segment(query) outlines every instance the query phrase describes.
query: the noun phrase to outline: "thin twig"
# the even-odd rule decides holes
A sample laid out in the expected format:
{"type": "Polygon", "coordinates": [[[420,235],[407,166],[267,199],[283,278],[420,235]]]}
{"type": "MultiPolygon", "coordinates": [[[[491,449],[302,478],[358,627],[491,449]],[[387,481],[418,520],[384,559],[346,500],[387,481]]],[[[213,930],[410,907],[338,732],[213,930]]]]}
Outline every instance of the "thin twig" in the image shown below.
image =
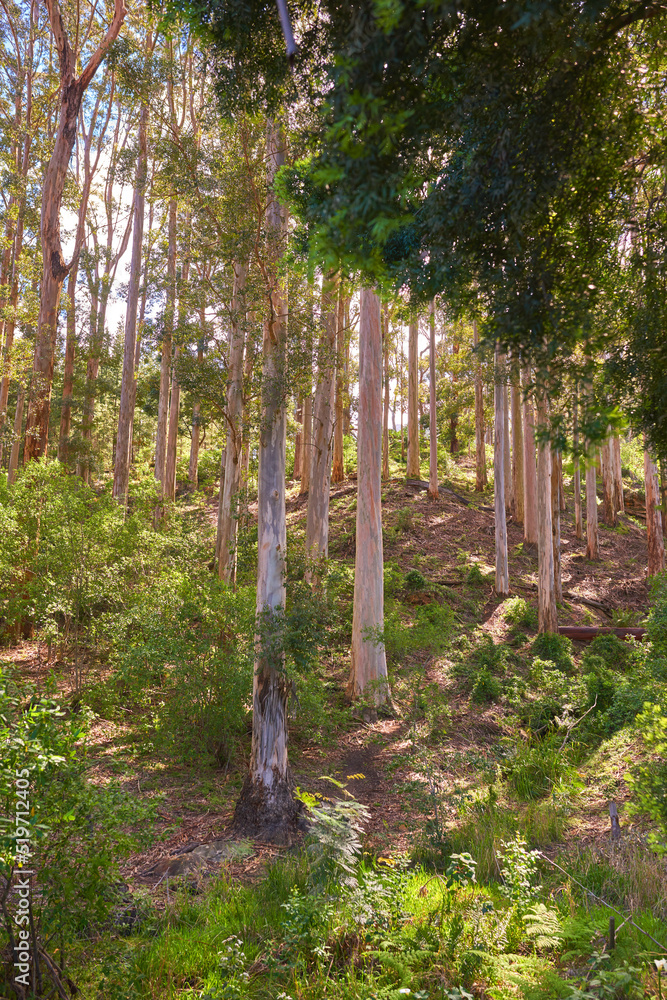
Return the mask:
{"type": "Polygon", "coordinates": [[[573,729],[596,707],[598,694],[596,693],[594,702],[584,714],[578,719],[569,727],[566,735],[564,740],[559,749],[559,752],[562,751],[573,729]]]}

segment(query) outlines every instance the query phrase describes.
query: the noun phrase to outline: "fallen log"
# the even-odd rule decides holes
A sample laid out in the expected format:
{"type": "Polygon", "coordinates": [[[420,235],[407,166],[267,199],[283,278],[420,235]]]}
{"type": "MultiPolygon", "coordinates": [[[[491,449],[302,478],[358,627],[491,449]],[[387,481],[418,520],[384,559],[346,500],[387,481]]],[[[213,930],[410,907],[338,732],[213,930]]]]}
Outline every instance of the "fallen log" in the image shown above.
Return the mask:
{"type": "Polygon", "coordinates": [[[601,635],[610,634],[614,635],[621,639],[625,640],[632,638],[642,641],[646,634],[646,629],[642,627],[622,627],[602,626],[598,627],[590,626],[559,626],[558,633],[571,639],[571,640],[583,643],[590,643],[596,638],[601,635]]]}

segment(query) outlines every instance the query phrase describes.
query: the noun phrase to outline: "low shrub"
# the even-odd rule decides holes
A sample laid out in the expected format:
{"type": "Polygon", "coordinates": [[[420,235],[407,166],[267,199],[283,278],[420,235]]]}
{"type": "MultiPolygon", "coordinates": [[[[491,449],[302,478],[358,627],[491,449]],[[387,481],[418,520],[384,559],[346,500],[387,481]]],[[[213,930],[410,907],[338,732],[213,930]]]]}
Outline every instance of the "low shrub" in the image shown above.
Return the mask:
{"type": "Polygon", "coordinates": [[[502,606],[502,613],[505,620],[513,626],[530,629],[536,629],[538,625],[538,618],[536,609],[523,598],[516,596],[506,600],[502,606]]]}
{"type": "Polygon", "coordinates": [[[538,635],[533,641],[531,649],[533,655],[542,659],[552,661],[559,670],[569,673],[574,671],[573,649],[571,639],[558,634],[545,632],[538,635]]]}

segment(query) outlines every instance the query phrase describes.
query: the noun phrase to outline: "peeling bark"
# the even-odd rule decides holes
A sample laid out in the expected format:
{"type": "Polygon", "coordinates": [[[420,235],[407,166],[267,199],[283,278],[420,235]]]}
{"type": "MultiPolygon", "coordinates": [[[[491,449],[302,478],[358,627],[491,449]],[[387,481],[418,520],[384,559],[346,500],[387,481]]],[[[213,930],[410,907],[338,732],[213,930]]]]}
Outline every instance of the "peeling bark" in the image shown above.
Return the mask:
{"type": "MultiPolygon", "coordinates": [[[[476,353],[474,382],[475,388],[475,433],[476,455],[476,484],[475,488],[477,492],[482,492],[488,484],[486,466],[484,410],[481,363],[476,353]]],[[[473,345],[475,349],[479,349],[479,336],[476,318],[473,322],[473,345]]]]}
{"type": "Polygon", "coordinates": [[[651,577],[663,571],[665,567],[665,554],[660,505],[657,467],[646,450],[644,456],[644,463],[648,560],[648,576],[651,577]]]}
{"type": "MultiPolygon", "coordinates": [[[[552,455],[549,441],[543,441],[538,446],[537,481],[538,547],[538,627],[540,632],[556,632],[558,627],[554,573],[554,547],[552,517],[552,455]]],[[[548,412],[545,389],[538,389],[537,402],[537,420],[539,429],[546,429],[548,421],[548,412]]]]}
{"type": "Polygon", "coordinates": [[[513,515],[515,520],[523,525],[524,519],[524,452],[521,392],[518,363],[514,359],[511,369],[512,451],[513,515]]]}
{"type": "Polygon", "coordinates": [[[573,437],[574,459],[573,487],[574,493],[575,536],[579,539],[583,539],[582,501],[581,494],[581,482],[580,461],[577,452],[579,445],[578,402],[576,390],[573,402],[573,437]]]}
{"type": "Polygon", "coordinates": [[[168,222],[167,288],[161,354],[160,381],[154,474],[163,494],[165,489],[168,427],[170,404],[169,400],[172,359],[172,351],[175,311],[176,285],[176,240],[177,206],[176,198],[169,201],[168,222]]]}
{"type": "Polygon", "coordinates": [[[333,444],[332,482],[337,483],[341,482],[345,479],[343,430],[344,358],[344,347],[347,334],[345,323],[345,304],[342,286],[341,288],[338,303],[336,343],[336,368],[335,391],[334,435],[333,444]]]}
{"type": "Polygon", "coordinates": [[[591,448],[586,467],[586,517],[587,541],[586,558],[596,561],[599,557],[598,530],[597,490],[596,481],[596,469],[594,452],[591,448]]]}
{"type": "Polygon", "coordinates": [[[530,382],[530,367],[524,366],[522,378],[523,398],[524,452],[524,541],[535,546],[538,542],[537,491],[537,480],[536,455],[534,429],[534,412],[531,398],[526,395],[530,382]]]}
{"type": "Polygon", "coordinates": [[[437,424],[437,401],[436,368],[435,312],[435,304],[433,300],[430,305],[429,328],[430,339],[429,362],[429,425],[430,429],[429,446],[429,496],[435,499],[439,496],[438,477],[437,424]]]}
{"type": "Polygon", "coordinates": [[[408,432],[407,465],[406,475],[408,479],[420,479],[420,444],[418,406],[418,321],[414,320],[409,327],[408,356],[408,432]]]}

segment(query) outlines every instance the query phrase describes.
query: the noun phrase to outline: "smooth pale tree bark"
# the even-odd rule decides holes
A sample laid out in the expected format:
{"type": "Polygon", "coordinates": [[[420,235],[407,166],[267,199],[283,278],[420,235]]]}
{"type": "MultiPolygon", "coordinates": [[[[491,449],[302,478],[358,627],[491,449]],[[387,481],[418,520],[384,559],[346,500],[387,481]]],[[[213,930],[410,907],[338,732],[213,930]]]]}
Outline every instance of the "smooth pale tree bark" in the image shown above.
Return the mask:
{"type": "Polygon", "coordinates": [[[294,466],[293,479],[301,479],[303,451],[303,400],[299,397],[295,411],[295,421],[297,425],[297,430],[295,436],[294,466]]]}
{"type": "Polygon", "coordinates": [[[522,376],[523,402],[522,408],[524,433],[523,437],[524,451],[524,541],[532,545],[536,545],[538,541],[537,492],[537,477],[534,426],[534,411],[532,401],[527,393],[531,378],[529,366],[524,366],[522,376]]]}
{"type": "Polygon", "coordinates": [[[163,323],[163,333],[161,349],[160,381],[154,475],[164,493],[165,485],[169,408],[170,379],[172,363],[172,349],[175,313],[176,279],[176,253],[177,201],[173,198],[169,201],[168,216],[168,244],[166,305],[163,323]]]}
{"type": "Polygon", "coordinates": [[[141,113],[138,138],[139,144],[134,193],[132,248],[126,312],[123,362],[114,472],[113,497],[124,505],[127,501],[131,452],[131,442],[136,394],[136,374],[135,365],[137,346],[137,318],[142,271],[142,256],[147,175],[147,141],[148,107],[144,103],[141,113]]]}
{"type": "Polygon", "coordinates": [[[388,434],[389,428],[390,390],[389,365],[389,323],[388,306],[385,304],[383,312],[383,322],[382,327],[383,349],[384,393],[383,426],[382,457],[382,479],[389,479],[389,438],[388,434]]]}
{"type": "Polygon", "coordinates": [[[507,419],[506,404],[507,397],[504,384],[505,370],[505,359],[496,346],[495,359],[494,402],[494,493],[495,515],[495,591],[500,596],[508,595],[510,591],[507,535],[505,489],[506,484],[505,469],[505,424],[507,419]]]}
{"type": "Polygon", "coordinates": [[[303,408],[302,452],[303,456],[302,461],[300,495],[308,493],[310,486],[310,473],[312,461],[312,411],[313,399],[311,394],[308,394],[305,399],[303,408]]]}
{"type": "Polygon", "coordinates": [[[358,468],[354,601],[349,691],[352,697],[363,697],[377,707],[390,700],[388,685],[385,647],[379,636],[384,627],[383,588],[383,552],[381,496],[382,345],[379,298],[371,289],[363,288],[360,295],[359,360],[359,379],[358,468]]]}
{"type": "Polygon", "coordinates": [[[573,403],[573,438],[574,460],[573,482],[574,498],[575,532],[577,539],[582,539],[583,533],[580,461],[578,456],[579,438],[578,409],[578,398],[576,388],[573,403]]]}
{"type": "Polygon", "coordinates": [[[26,424],[25,459],[29,460],[46,455],[59,306],[63,283],[68,274],[70,265],[66,264],[62,249],[60,225],[60,213],[69,164],[76,137],[78,119],[84,95],[112,43],[118,36],[126,14],[123,0],[114,0],[113,18],[101,41],[78,76],[76,72],[80,53],[71,45],[58,0],[45,0],[59,63],[59,100],[58,125],[53,150],[45,172],[42,189],[40,231],[43,265],[38,323],[33,364],[33,377],[26,424]]]}
{"type": "Polygon", "coordinates": [[[503,360],[503,376],[504,380],[503,389],[503,400],[504,418],[503,429],[504,463],[505,501],[506,509],[508,513],[512,511],[514,502],[513,495],[512,464],[512,460],[510,442],[510,418],[509,395],[507,383],[507,361],[505,357],[503,360]]]}
{"type": "Polygon", "coordinates": [[[311,582],[317,582],[318,574],[315,566],[328,556],[329,509],[332,455],[335,380],[334,375],[337,322],[337,299],[338,281],[333,274],[324,279],[322,294],[322,323],[318,355],[318,376],[314,402],[310,479],[306,526],[306,554],[311,565],[305,577],[311,582]]]}
{"type": "Polygon", "coordinates": [[[614,434],[611,441],[611,448],[613,469],[614,487],[614,505],[617,512],[625,513],[624,499],[620,438],[619,434],[614,434]]]}
{"type": "Polygon", "coordinates": [[[552,452],[552,526],[553,548],[554,582],[555,595],[557,603],[562,603],[563,598],[562,587],[561,554],[560,494],[558,470],[559,456],[556,452],[552,452]]]}
{"type": "Polygon", "coordinates": [[[524,519],[524,452],[521,392],[518,362],[513,361],[511,367],[512,457],[513,505],[513,516],[516,521],[523,525],[524,519]]]}
{"type": "Polygon", "coordinates": [[[343,441],[343,409],[344,375],[343,369],[345,352],[344,347],[347,334],[345,323],[345,305],[342,285],[341,287],[338,302],[336,344],[335,412],[334,416],[333,439],[333,459],[331,480],[335,483],[342,482],[345,477],[343,441]]]}
{"type": "MultiPolygon", "coordinates": [[[[543,441],[538,445],[537,460],[538,567],[538,627],[540,632],[556,632],[558,627],[554,573],[554,548],[552,518],[552,452],[548,441],[543,441]]],[[[545,389],[540,388],[537,394],[537,425],[540,430],[546,430],[548,422],[548,408],[545,389]]]]}
{"type": "Polygon", "coordinates": [[[346,295],[344,301],[344,327],[346,332],[345,341],[344,366],[343,369],[344,376],[343,409],[343,424],[344,436],[349,436],[351,432],[350,389],[349,378],[350,380],[350,348],[351,338],[350,311],[351,295],[346,295]]]}
{"type": "MultiPolygon", "coordinates": [[[[172,380],[169,413],[167,445],[165,469],[164,495],[173,502],[175,498],[178,430],[180,407],[180,386],[177,367],[179,358],[182,350],[181,345],[177,343],[174,352],[172,380]]],[[[187,288],[189,277],[189,260],[187,255],[182,266],[181,278],[183,289],[187,288]]],[[[183,297],[179,295],[179,310],[177,328],[181,326],[186,311],[183,297]]],[[[189,228],[189,220],[186,220],[186,233],[189,228]]]]}
{"type": "Polygon", "coordinates": [[[612,458],[610,444],[611,439],[609,434],[600,450],[601,468],[603,488],[603,518],[605,523],[610,526],[616,526],[616,511],[614,501],[614,488],[612,458]]]}
{"type": "Polygon", "coordinates": [[[229,377],[226,404],[226,421],[227,425],[224,478],[221,484],[216,551],[219,578],[227,583],[235,583],[237,558],[238,495],[240,488],[242,446],[243,374],[245,330],[245,298],[247,267],[235,262],[229,359],[229,377]]]}
{"type": "Polygon", "coordinates": [[[430,305],[429,326],[430,343],[429,358],[429,426],[430,430],[429,443],[429,496],[435,499],[439,496],[438,475],[437,426],[437,401],[436,368],[435,309],[435,304],[432,300],[430,305]]]}
{"type": "Polygon", "coordinates": [[[586,515],[587,541],[586,558],[596,561],[599,557],[598,522],[596,469],[594,449],[589,449],[589,456],[586,466],[586,515]]]}
{"type": "Polygon", "coordinates": [[[473,319],[473,345],[475,349],[475,373],[474,377],[475,395],[475,436],[476,458],[476,483],[475,488],[477,492],[482,492],[488,483],[486,466],[484,412],[483,391],[481,364],[478,353],[479,345],[479,337],[477,320],[473,319]]]}
{"type": "Polygon", "coordinates": [[[648,560],[648,577],[653,576],[663,571],[665,567],[665,553],[660,504],[659,488],[657,467],[645,449],[644,456],[644,466],[648,560]]]}
{"type": "Polygon", "coordinates": [[[418,400],[418,321],[414,320],[409,326],[408,357],[408,432],[407,465],[406,475],[408,479],[420,479],[420,446],[418,400]]]}
{"type": "Polygon", "coordinates": [[[71,423],[76,347],[76,287],[78,271],[77,262],[73,260],[69,274],[67,290],[68,302],[66,313],[66,343],[60,425],[57,457],[60,462],[67,463],[68,459],[68,450],[71,423]]]}
{"type": "Polygon", "coordinates": [[[258,511],[257,639],[253,683],[253,725],[250,767],[235,810],[235,824],[244,831],[262,833],[264,837],[287,839],[299,812],[293,796],[293,782],[288,765],[287,743],[288,739],[287,720],[289,684],[284,670],[283,619],[285,604],[286,515],[285,507],[287,314],[287,302],[279,275],[278,258],[287,229],[287,213],[273,193],[273,182],[276,172],[285,162],[284,135],[275,122],[269,122],[267,147],[269,200],[265,217],[270,256],[275,263],[267,268],[269,301],[263,334],[261,423],[259,441],[258,511]]]}
{"type": "MultiPolygon", "coordinates": [[[[201,404],[198,398],[193,403],[192,430],[188,475],[189,482],[196,488],[198,484],[198,459],[201,442],[199,434],[201,404]]],[[[206,325],[205,312],[205,305],[200,308],[200,319],[201,335],[198,345],[197,358],[199,367],[203,365],[204,343],[206,325]]]]}

